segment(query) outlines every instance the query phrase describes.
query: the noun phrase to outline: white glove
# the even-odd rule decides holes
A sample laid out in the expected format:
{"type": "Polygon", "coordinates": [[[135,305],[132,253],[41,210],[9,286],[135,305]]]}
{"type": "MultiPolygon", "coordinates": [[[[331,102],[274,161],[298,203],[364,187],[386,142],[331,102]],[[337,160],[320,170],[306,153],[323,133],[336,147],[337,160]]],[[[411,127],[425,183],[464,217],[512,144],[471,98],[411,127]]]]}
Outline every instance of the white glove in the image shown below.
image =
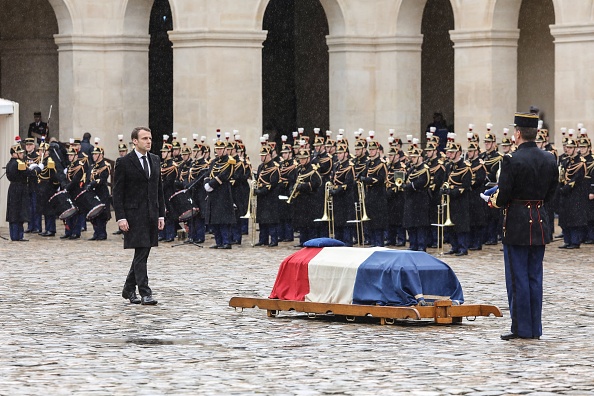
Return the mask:
{"type": "Polygon", "coordinates": [[[39,166],[39,165],[35,163],[31,163],[28,167],[31,171],[32,170],[37,167],[39,166]]]}
{"type": "Polygon", "coordinates": [[[210,186],[211,185],[207,183],[205,184],[204,185],[204,189],[208,192],[212,192],[214,189],[210,186]]]}
{"type": "Polygon", "coordinates": [[[64,168],[64,174],[67,174],[68,173],[68,169],[66,168],[64,168]]]}
{"type": "Polygon", "coordinates": [[[489,202],[490,196],[486,195],[482,193],[480,193],[480,197],[486,202],[489,202]]]}
{"type": "Polygon", "coordinates": [[[39,167],[40,171],[43,171],[44,167],[43,163],[39,163],[37,166],[39,167]]]}

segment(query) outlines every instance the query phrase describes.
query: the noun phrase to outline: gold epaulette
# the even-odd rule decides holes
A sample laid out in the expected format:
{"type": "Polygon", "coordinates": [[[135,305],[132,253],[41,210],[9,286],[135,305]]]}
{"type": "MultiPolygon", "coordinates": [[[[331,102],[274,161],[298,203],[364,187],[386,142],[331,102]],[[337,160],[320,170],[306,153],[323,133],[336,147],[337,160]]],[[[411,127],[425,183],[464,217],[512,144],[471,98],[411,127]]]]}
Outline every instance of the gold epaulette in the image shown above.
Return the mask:
{"type": "Polygon", "coordinates": [[[236,160],[234,158],[230,157],[229,156],[227,163],[231,165],[235,165],[236,164],[236,160]]]}
{"type": "Polygon", "coordinates": [[[24,162],[18,159],[17,160],[17,167],[18,171],[25,171],[27,168],[27,164],[24,162]]]}
{"type": "Polygon", "coordinates": [[[430,168],[427,164],[423,164],[425,170],[426,169],[430,169],[430,168]]]}
{"type": "Polygon", "coordinates": [[[55,163],[52,158],[48,158],[47,167],[49,169],[55,169],[55,163]]]}
{"type": "Polygon", "coordinates": [[[319,165],[317,164],[312,164],[312,168],[317,171],[319,169],[319,165]]]}
{"type": "Polygon", "coordinates": [[[470,167],[473,165],[469,162],[471,161],[466,160],[465,162],[464,160],[464,164],[469,167],[470,167]]]}
{"type": "Polygon", "coordinates": [[[273,165],[277,167],[280,167],[280,164],[275,161],[273,161],[273,165]]]}

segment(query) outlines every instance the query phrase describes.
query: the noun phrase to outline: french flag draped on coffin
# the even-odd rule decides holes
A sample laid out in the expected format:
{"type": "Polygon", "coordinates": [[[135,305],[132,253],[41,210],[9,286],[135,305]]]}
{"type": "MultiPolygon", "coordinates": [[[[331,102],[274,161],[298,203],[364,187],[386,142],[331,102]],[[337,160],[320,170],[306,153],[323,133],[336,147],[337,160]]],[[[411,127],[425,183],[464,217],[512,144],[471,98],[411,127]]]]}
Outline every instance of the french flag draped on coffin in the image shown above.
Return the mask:
{"type": "Polygon", "coordinates": [[[449,299],[460,304],[464,302],[462,287],[452,269],[445,263],[424,252],[392,250],[384,248],[327,247],[322,248],[306,247],[286,258],[280,266],[274,286],[269,298],[274,299],[329,303],[373,305],[408,306],[430,301],[449,299]]]}

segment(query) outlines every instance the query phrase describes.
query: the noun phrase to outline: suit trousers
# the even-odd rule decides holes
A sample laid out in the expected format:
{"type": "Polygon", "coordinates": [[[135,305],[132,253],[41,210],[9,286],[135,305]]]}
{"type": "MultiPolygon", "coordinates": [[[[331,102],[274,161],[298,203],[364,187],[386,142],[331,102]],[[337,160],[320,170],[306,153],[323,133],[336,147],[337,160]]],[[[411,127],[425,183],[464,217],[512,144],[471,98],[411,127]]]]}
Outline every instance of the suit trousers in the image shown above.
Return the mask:
{"type": "Polygon", "coordinates": [[[140,296],[149,296],[153,294],[148,284],[147,265],[147,261],[151,247],[146,248],[135,248],[135,254],[123,289],[129,293],[135,292],[136,287],[137,285],[140,296]]]}

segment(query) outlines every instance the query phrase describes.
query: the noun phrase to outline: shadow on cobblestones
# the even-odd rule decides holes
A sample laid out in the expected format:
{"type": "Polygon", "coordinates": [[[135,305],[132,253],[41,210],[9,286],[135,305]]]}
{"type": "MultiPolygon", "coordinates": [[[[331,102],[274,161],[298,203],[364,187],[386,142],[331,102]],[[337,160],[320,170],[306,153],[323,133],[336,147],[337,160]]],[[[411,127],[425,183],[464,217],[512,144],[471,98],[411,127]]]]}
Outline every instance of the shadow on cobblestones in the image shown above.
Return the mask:
{"type": "Polygon", "coordinates": [[[503,309],[505,318],[482,318],[454,326],[416,325],[381,326],[371,320],[364,323],[304,318],[303,314],[283,313],[280,318],[268,318],[263,310],[246,310],[240,314],[227,306],[231,296],[268,297],[282,259],[296,250],[286,244],[277,248],[252,248],[246,245],[223,251],[184,246],[172,250],[167,243],[152,250],[149,260],[149,278],[159,305],[153,307],[128,304],[119,294],[134,251],[124,251],[117,235],[102,242],[50,240],[34,235],[28,243],[0,241],[0,395],[31,394],[247,394],[459,394],[488,395],[511,394],[591,394],[594,387],[593,305],[589,298],[594,272],[593,247],[566,252],[551,244],[545,256],[544,335],[540,341],[501,341],[498,336],[509,329],[501,246],[491,246],[462,258],[444,258],[461,280],[467,303],[491,303],[503,309]]]}

